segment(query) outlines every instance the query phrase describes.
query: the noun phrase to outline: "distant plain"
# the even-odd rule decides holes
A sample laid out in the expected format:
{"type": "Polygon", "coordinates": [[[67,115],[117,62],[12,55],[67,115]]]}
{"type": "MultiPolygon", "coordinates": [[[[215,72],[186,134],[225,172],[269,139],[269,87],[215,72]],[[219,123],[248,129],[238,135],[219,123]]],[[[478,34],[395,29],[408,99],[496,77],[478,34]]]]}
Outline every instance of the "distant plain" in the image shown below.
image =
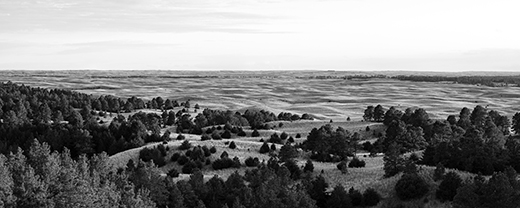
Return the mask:
{"type": "MultiPolygon", "coordinates": [[[[244,111],[249,108],[258,108],[278,113],[283,111],[301,114],[308,113],[319,119],[345,120],[348,116],[359,121],[366,106],[380,104],[386,107],[395,106],[402,110],[418,107],[425,108],[432,118],[444,119],[451,114],[458,114],[462,107],[472,108],[476,105],[486,106],[490,109],[495,109],[511,117],[516,112],[520,111],[519,99],[520,91],[518,87],[494,87],[447,83],[410,82],[384,78],[362,79],[342,79],[341,76],[382,74],[394,76],[398,72],[355,72],[325,71],[321,72],[311,71],[244,71],[240,72],[232,71],[86,71],[4,71],[0,81],[11,81],[36,87],[70,89],[94,95],[113,95],[125,98],[135,96],[147,99],[158,96],[183,101],[191,99],[192,103],[198,103],[203,108],[244,111]],[[331,76],[326,79],[317,79],[316,76],[331,76]]],[[[406,74],[418,74],[411,72],[402,72],[406,74]]],[[[463,74],[447,74],[451,76],[463,74]]]]}

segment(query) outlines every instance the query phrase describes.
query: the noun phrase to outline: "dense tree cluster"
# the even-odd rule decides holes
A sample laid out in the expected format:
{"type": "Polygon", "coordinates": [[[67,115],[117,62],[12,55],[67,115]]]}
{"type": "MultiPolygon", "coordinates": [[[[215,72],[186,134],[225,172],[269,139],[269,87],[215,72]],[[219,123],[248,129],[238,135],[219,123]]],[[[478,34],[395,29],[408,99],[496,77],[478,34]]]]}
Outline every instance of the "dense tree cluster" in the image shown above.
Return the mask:
{"type": "Polygon", "coordinates": [[[493,87],[498,86],[511,85],[516,86],[520,86],[520,76],[427,76],[412,75],[408,76],[396,76],[392,78],[403,80],[419,82],[449,82],[465,84],[482,85],[491,86],[493,87]]]}
{"type": "Polygon", "coordinates": [[[350,132],[340,127],[335,130],[334,131],[331,125],[328,124],[323,126],[318,129],[316,128],[312,129],[302,146],[304,149],[312,152],[311,158],[315,159],[319,161],[335,162],[343,160],[348,156],[352,155],[354,151],[354,141],[352,140],[352,136],[350,132]]]}
{"type": "Polygon", "coordinates": [[[458,118],[449,117],[446,122],[435,122],[432,126],[433,133],[428,146],[423,154],[421,163],[433,166],[440,163],[449,168],[454,168],[480,174],[490,175],[497,171],[503,171],[508,165],[518,170],[520,169],[519,156],[520,143],[516,137],[510,135],[509,129],[510,125],[509,119],[505,116],[500,115],[497,111],[487,109],[481,106],[476,106],[472,111],[467,108],[463,108],[460,113],[458,118]]]}

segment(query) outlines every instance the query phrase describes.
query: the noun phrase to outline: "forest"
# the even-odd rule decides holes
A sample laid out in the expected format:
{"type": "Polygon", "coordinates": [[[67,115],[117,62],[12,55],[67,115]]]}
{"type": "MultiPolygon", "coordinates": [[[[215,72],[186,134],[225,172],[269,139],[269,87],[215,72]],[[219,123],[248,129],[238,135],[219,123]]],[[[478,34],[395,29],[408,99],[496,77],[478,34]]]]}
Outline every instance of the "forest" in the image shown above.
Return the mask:
{"type": "MultiPolygon", "coordinates": [[[[444,119],[431,119],[423,108],[408,108],[402,111],[394,107],[386,108],[382,105],[368,106],[363,113],[364,124],[381,123],[385,130],[376,134],[373,142],[364,140],[361,132],[354,132],[341,127],[333,128],[333,122],[308,130],[304,136],[272,133],[264,140],[260,134],[283,126],[283,122],[302,122],[314,120],[313,115],[284,112],[277,114],[264,110],[249,109],[243,112],[202,108],[191,100],[180,101],[158,97],[148,100],[135,97],[95,96],[68,90],[37,88],[8,82],[0,84],[0,207],[209,207],[213,208],[266,207],[404,207],[425,204],[428,193],[441,202],[448,202],[454,207],[520,207],[520,182],[517,174],[520,170],[520,112],[509,118],[498,111],[478,105],[471,108],[463,107],[458,115],[451,115],[444,119]],[[384,178],[396,178],[392,197],[382,194],[383,190],[373,187],[356,188],[330,184],[315,166],[332,163],[343,174],[349,174],[349,169],[364,168],[368,160],[358,155],[365,151],[371,158],[383,153],[384,178]],[[246,136],[246,131],[262,145],[256,152],[269,158],[265,161],[253,156],[242,159],[227,153],[237,147],[236,140],[228,140],[246,136]],[[139,160],[131,160],[123,167],[114,167],[110,162],[110,156],[144,146],[139,152],[139,160]],[[225,141],[226,147],[193,145],[185,136],[198,135],[201,141],[225,141]],[[204,170],[235,170],[228,176],[205,177],[204,170]],[[170,163],[178,164],[164,175],[160,168],[170,163]],[[177,141],[181,144],[174,151],[166,143],[177,141]],[[435,168],[432,174],[424,174],[427,167],[435,168]],[[180,178],[180,174],[190,175],[185,180],[180,178]],[[472,175],[464,178],[460,172],[472,175]],[[176,131],[164,130],[165,126],[176,131]],[[303,159],[304,165],[297,164],[303,159]],[[104,122],[107,117],[113,120],[104,122]]],[[[367,125],[366,132],[372,131],[367,125]]]]}

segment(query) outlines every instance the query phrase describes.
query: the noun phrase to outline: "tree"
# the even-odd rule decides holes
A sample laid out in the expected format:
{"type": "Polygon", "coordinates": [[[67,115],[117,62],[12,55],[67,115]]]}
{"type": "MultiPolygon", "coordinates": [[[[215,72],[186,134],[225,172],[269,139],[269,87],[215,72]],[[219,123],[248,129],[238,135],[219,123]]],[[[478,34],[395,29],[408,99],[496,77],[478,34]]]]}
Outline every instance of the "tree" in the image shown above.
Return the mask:
{"type": "Polygon", "coordinates": [[[366,110],[364,111],[364,115],[363,117],[365,121],[371,121],[373,119],[374,113],[374,107],[372,106],[368,106],[366,110]]]}
{"type": "Polygon", "coordinates": [[[401,155],[399,146],[398,146],[394,143],[392,143],[385,154],[383,159],[384,161],[384,165],[385,177],[390,177],[395,175],[402,171],[404,168],[404,159],[401,155]]]}
{"type": "Polygon", "coordinates": [[[314,168],[314,166],[312,162],[312,160],[308,159],[305,165],[303,170],[305,171],[303,172],[313,172],[314,168]]]}
{"type": "Polygon", "coordinates": [[[226,130],[221,134],[221,138],[226,139],[230,139],[231,137],[231,132],[228,130],[226,130]]]}
{"type": "Polygon", "coordinates": [[[67,120],[71,125],[81,127],[83,124],[83,119],[80,113],[73,109],[72,108],[70,116],[67,119],[67,120]]]}
{"type": "Polygon", "coordinates": [[[433,177],[434,181],[442,180],[444,178],[445,172],[445,168],[441,162],[437,163],[437,165],[435,171],[434,169],[434,173],[433,177]]]}
{"type": "Polygon", "coordinates": [[[404,201],[421,198],[427,194],[429,190],[429,186],[423,178],[416,174],[403,174],[403,175],[397,182],[395,188],[396,193],[399,198],[400,199],[404,201]]]}
{"type": "Polygon", "coordinates": [[[252,137],[256,137],[260,136],[259,132],[255,129],[254,129],[251,135],[252,137]]]}
{"type": "Polygon", "coordinates": [[[385,113],[384,109],[381,105],[377,105],[374,109],[373,115],[373,119],[377,122],[379,122],[383,121],[385,113]]]}
{"type": "Polygon", "coordinates": [[[518,135],[520,134],[520,112],[519,112],[515,113],[515,114],[512,119],[512,128],[514,132],[518,135]]]}
{"type": "Polygon", "coordinates": [[[370,207],[371,206],[375,206],[378,204],[382,197],[381,196],[376,190],[372,188],[367,188],[363,194],[364,203],[365,205],[370,207]]]}
{"type": "Polygon", "coordinates": [[[347,166],[347,162],[345,161],[341,161],[341,162],[337,164],[338,171],[339,170],[343,173],[341,174],[346,174],[348,171],[347,166]]]}
{"type": "Polygon", "coordinates": [[[231,141],[230,145],[229,143],[229,148],[231,149],[235,149],[236,147],[236,143],[235,145],[234,141],[231,141]]]}
{"type": "Polygon", "coordinates": [[[269,145],[266,143],[268,142],[264,142],[259,151],[261,154],[266,153],[268,153],[270,150],[269,145]]]}
{"type": "Polygon", "coordinates": [[[294,159],[296,156],[297,158],[298,153],[294,147],[295,146],[293,146],[289,144],[284,144],[280,149],[279,156],[281,160],[285,162],[286,161],[294,159]]]}
{"type": "Polygon", "coordinates": [[[328,200],[327,201],[327,207],[342,208],[348,208],[353,207],[351,203],[351,200],[342,185],[337,185],[332,192],[328,200]]]}
{"type": "Polygon", "coordinates": [[[453,172],[449,172],[445,175],[444,179],[439,186],[438,190],[436,192],[436,197],[442,201],[453,201],[453,199],[457,193],[457,189],[461,186],[463,182],[461,178],[457,173],[453,172]]]}

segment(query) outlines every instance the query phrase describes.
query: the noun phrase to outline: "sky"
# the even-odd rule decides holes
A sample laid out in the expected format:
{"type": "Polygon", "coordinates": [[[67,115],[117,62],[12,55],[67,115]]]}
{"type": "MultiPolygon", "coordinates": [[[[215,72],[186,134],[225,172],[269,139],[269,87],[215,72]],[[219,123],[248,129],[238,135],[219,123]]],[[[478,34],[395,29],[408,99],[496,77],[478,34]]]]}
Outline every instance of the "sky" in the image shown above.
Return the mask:
{"type": "Polygon", "coordinates": [[[520,71],[520,11],[520,1],[516,0],[358,0],[0,0],[0,69],[28,69],[37,70],[60,69],[105,69],[109,70],[126,69],[245,69],[252,70],[269,69],[382,70],[447,71],[520,71]]]}

